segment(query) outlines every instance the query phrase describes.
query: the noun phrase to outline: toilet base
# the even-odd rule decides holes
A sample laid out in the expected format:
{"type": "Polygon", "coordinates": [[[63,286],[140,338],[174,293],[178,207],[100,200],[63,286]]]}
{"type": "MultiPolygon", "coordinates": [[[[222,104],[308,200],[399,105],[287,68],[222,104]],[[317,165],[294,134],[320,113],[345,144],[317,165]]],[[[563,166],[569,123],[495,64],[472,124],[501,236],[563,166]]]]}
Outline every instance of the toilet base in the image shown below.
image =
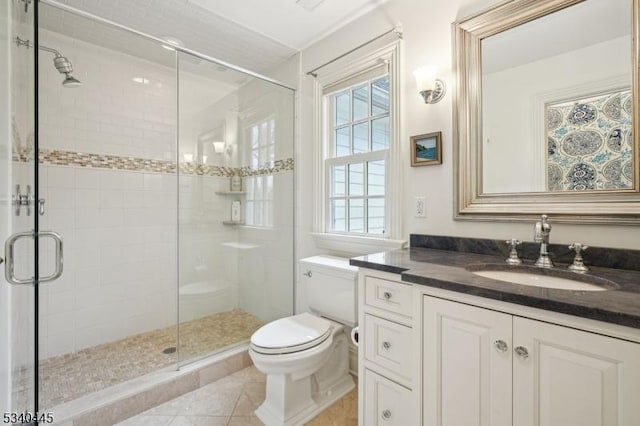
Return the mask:
{"type": "MultiPolygon", "coordinates": [[[[267,426],[300,426],[306,423],[315,417],[328,407],[351,391],[356,386],[350,375],[346,375],[340,380],[335,383],[329,388],[312,396],[304,393],[311,389],[311,376],[297,381],[298,385],[290,389],[293,391],[297,390],[301,392],[297,394],[300,397],[308,397],[305,402],[299,401],[302,403],[297,407],[297,412],[288,418],[282,418],[282,410],[273,410],[265,401],[255,412],[256,416],[267,426]]],[[[291,382],[287,384],[291,387],[291,382]]]]}

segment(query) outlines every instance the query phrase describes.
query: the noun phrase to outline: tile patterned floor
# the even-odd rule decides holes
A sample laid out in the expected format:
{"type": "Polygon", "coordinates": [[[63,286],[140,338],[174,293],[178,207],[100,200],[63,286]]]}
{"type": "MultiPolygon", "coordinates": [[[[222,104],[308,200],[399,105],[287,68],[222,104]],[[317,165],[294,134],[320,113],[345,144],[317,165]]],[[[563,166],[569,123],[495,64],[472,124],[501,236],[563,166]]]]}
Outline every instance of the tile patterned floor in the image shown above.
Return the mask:
{"type": "MultiPolygon", "coordinates": [[[[118,424],[120,426],[186,426],[190,425],[207,426],[260,426],[264,425],[254,415],[254,411],[263,402],[265,395],[265,376],[252,366],[210,384],[190,393],[186,394],[118,424]]],[[[307,424],[307,426],[357,426],[357,390],[354,389],[307,424]]]]}
{"type": "MultiPolygon", "coordinates": [[[[51,408],[62,403],[74,400],[78,397],[136,378],[176,363],[177,359],[176,353],[166,355],[162,351],[166,348],[176,346],[176,327],[170,327],[140,334],[73,353],[47,359],[40,364],[41,406],[51,408]]],[[[263,324],[258,318],[240,309],[235,309],[180,324],[180,360],[187,360],[201,357],[228,346],[248,340],[253,332],[263,324]]]]}

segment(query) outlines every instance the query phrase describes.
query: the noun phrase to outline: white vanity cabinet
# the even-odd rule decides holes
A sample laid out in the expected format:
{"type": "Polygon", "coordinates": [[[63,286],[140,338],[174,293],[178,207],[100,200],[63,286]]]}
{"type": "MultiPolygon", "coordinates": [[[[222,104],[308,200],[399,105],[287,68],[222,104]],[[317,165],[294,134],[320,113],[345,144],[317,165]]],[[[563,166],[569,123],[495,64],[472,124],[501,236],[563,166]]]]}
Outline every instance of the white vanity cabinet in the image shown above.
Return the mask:
{"type": "Polygon", "coordinates": [[[425,295],[423,299],[423,426],[633,426],[640,425],[640,344],[561,326],[425,295]]]}
{"type": "Polygon", "coordinates": [[[417,372],[419,367],[420,340],[413,325],[416,306],[412,285],[401,282],[398,275],[363,269],[359,276],[359,426],[411,426],[419,424],[419,417],[416,405],[417,394],[415,390],[420,384],[420,376],[417,372]]]}

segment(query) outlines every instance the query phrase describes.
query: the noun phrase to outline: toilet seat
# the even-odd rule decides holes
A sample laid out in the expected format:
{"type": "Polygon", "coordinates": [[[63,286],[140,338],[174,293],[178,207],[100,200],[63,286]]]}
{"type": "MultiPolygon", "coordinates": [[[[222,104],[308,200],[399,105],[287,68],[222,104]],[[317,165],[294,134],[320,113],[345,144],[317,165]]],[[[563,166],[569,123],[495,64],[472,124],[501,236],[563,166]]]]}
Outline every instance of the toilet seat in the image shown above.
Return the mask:
{"type": "Polygon", "coordinates": [[[316,346],[328,339],[332,331],[331,323],[327,320],[307,313],[303,313],[297,315],[276,320],[258,329],[251,337],[251,348],[256,352],[264,354],[287,354],[302,351],[316,346]]]}

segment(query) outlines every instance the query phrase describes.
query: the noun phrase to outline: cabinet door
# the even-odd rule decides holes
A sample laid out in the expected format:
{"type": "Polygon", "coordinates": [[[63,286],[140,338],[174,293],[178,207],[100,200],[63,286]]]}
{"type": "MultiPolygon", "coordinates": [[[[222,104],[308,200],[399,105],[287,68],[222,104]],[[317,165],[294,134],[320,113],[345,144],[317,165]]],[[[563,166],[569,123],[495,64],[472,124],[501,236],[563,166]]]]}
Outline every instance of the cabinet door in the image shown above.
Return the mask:
{"type": "Polygon", "coordinates": [[[364,384],[365,392],[365,400],[363,424],[367,426],[412,426],[416,424],[415,420],[414,411],[411,404],[413,400],[410,390],[391,381],[367,369],[365,372],[364,384]]]}
{"type": "Polygon", "coordinates": [[[510,315],[431,297],[425,296],[423,302],[424,333],[423,348],[424,359],[423,378],[423,422],[424,426],[512,426],[512,358],[511,351],[512,319],[510,315]]]}
{"type": "Polygon", "coordinates": [[[638,398],[640,394],[640,345],[591,333],[517,317],[513,321],[514,351],[522,353],[513,357],[514,386],[514,426],[640,426],[640,405],[638,398]]]}

